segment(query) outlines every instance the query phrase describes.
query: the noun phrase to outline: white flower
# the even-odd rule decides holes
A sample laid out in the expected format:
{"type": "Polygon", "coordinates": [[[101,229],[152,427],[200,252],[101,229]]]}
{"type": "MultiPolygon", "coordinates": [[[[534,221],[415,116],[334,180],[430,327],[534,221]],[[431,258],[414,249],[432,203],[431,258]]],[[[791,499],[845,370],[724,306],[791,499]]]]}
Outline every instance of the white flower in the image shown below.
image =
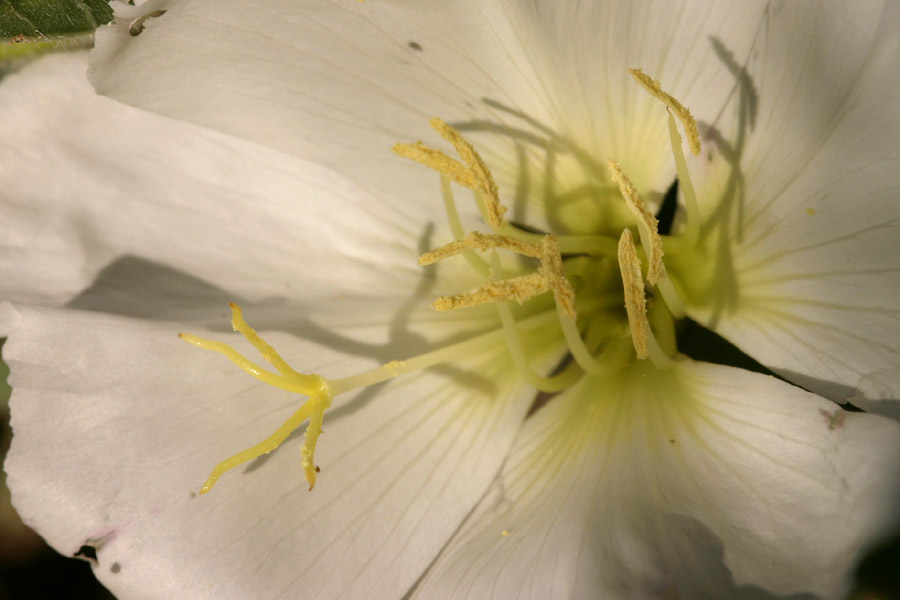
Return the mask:
{"type": "MultiPolygon", "coordinates": [[[[770,377],[682,358],[667,370],[637,359],[609,377],[584,377],[526,419],[535,395],[514,367],[491,306],[437,315],[426,306],[435,297],[481,283],[458,258],[423,272],[415,256],[450,240],[434,173],[389,154],[392,144],[424,138],[431,115],[457,124],[485,157],[514,219],[553,233],[617,233],[636,222],[602,168],[614,157],[648,203],[655,205],[675,174],[664,108],[629,79],[628,67],[643,67],[696,114],[705,133],[704,154],[688,163],[700,208],[676,224],[681,233],[702,222],[695,240],[669,242],[664,261],[687,311],[784,376],[830,398],[879,407],[896,397],[898,379],[897,120],[891,112],[898,47],[889,41],[897,15],[869,4],[845,16],[816,5],[592,4],[501,2],[460,5],[442,3],[202,3],[147,3],[99,36],[91,76],[99,91],[138,106],[249,138],[249,143],[155,117],[92,96],[72,78],[75,57],[46,60],[0,86],[5,139],[21,140],[0,150],[4,198],[3,295],[19,303],[2,307],[12,377],[15,438],[7,467],[18,510],[63,554],[96,547],[98,575],[115,594],[125,597],[401,597],[416,584],[414,597],[647,598],[809,593],[838,598],[856,555],[891,519],[900,455],[900,428],[883,417],[844,413],[836,404],[770,377]],[[446,364],[334,399],[316,453],[322,472],[312,493],[302,479],[299,439],[221,480],[211,495],[194,494],[214,463],[266,436],[297,408],[297,397],[257,383],[221,358],[178,342],[174,332],[209,330],[204,336],[233,343],[222,308],[229,299],[244,303],[248,318],[296,369],[337,378],[440,348],[460,348],[446,364]],[[49,101],[64,83],[78,93],[65,103],[49,101]],[[139,36],[128,33],[135,19],[153,12],[139,36]]],[[[544,374],[566,350],[553,319],[533,330],[520,314],[532,368],[544,374]]],[[[653,324],[662,349],[667,348],[664,319],[653,324]]]]}

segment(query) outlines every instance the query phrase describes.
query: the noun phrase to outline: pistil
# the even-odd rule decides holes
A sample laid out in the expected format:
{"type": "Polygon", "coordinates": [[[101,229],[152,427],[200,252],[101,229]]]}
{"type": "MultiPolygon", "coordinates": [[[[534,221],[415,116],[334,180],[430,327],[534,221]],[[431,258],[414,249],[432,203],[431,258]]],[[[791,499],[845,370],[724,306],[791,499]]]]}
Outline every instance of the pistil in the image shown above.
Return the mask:
{"type": "MultiPolygon", "coordinates": [[[[304,475],[312,491],[319,469],[314,460],[326,412],[338,395],[437,365],[467,358],[484,348],[505,344],[517,373],[538,390],[554,393],[568,389],[584,376],[606,377],[622,369],[635,357],[663,369],[673,365],[676,352],[673,319],[684,315],[684,307],[666,271],[658,223],[642,201],[634,185],[614,160],[607,161],[611,176],[636,222],[642,250],[648,261],[646,283],[660,293],[651,300],[650,318],[641,262],[631,229],[625,228],[618,239],[609,235],[550,235],[526,231],[505,220],[506,207],[502,204],[497,186],[485,161],[461,133],[437,117],[429,123],[457,151],[458,160],[420,142],[394,145],[394,152],[437,171],[447,219],[454,240],[420,256],[419,265],[427,266],[462,255],[473,270],[484,279],[483,284],[454,295],[437,298],[432,305],[439,310],[456,310],[492,302],[497,308],[500,328],[455,344],[403,360],[395,360],[366,372],[335,380],[296,371],[244,321],[240,307],[231,303],[233,326],[278,373],[274,373],[254,363],[226,344],[181,333],[180,338],[197,346],[223,354],[244,371],[267,384],[308,398],[269,438],[217,464],[200,491],[206,494],[223,473],[276,448],[296,429],[308,420],[301,456],[304,475]],[[543,377],[530,366],[521,330],[533,335],[540,330],[564,341],[573,360],[558,374],[543,377]],[[464,230],[453,195],[452,183],[471,190],[489,233],[464,230]],[[506,251],[537,261],[535,270],[504,278],[498,251],[506,251]],[[527,302],[552,291],[555,309],[535,312],[517,322],[510,301],[527,302]],[[612,270],[617,265],[622,289],[612,270]],[[478,252],[490,252],[489,262],[478,252]],[[576,284],[570,282],[567,266],[576,284]],[[658,342],[651,320],[660,336],[658,342]]],[[[697,125],[687,108],[661,88],[660,83],[634,68],[630,74],[652,95],[667,106],[671,144],[687,212],[687,224],[680,244],[694,245],[700,236],[700,212],[674,119],[681,120],[694,155],[701,151],[697,125]]],[[[666,249],[677,252],[682,246],[667,239],[666,249]]]]}
{"type": "MultiPolygon", "coordinates": [[[[401,361],[393,361],[366,372],[340,379],[330,380],[316,374],[305,374],[294,370],[271,345],[266,342],[244,321],[241,308],[232,302],[232,323],[236,331],[242,334],[279,373],[273,373],[249,360],[227,344],[182,333],[178,337],[195,346],[222,354],[247,373],[269,385],[309,397],[273,434],[262,441],[224,460],[215,466],[200,491],[201,495],[207,493],[225,472],[278,448],[291,433],[308,420],[304,444],[301,454],[305,479],[313,490],[319,469],[315,462],[315,449],[322,430],[324,415],[337,396],[440,364],[449,364],[471,356],[480,349],[504,343],[505,333],[501,330],[492,331],[446,347],[401,361]]],[[[532,332],[553,324],[556,316],[544,311],[521,321],[532,332]]]]}

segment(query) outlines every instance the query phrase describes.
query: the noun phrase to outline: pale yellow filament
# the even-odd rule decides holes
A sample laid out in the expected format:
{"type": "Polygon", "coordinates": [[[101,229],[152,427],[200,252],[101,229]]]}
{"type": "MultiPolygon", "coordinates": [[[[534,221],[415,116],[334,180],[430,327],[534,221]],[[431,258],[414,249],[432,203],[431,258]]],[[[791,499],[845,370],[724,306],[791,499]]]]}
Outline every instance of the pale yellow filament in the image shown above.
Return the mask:
{"type": "MultiPolygon", "coordinates": [[[[451,231],[456,240],[465,236],[462,224],[457,210],[450,183],[450,179],[445,173],[441,173],[441,193],[446,214],[451,231]]],[[[491,268],[474,250],[468,249],[462,252],[463,257],[472,269],[482,277],[487,278],[491,276],[491,268]]]]}
{"type": "MultiPolygon", "coordinates": [[[[577,363],[572,363],[560,373],[550,377],[544,377],[536,373],[530,366],[520,339],[518,328],[508,302],[496,302],[496,306],[500,317],[509,353],[518,372],[528,383],[540,391],[551,393],[559,392],[571,386],[583,373],[577,363]]],[[[491,258],[491,266],[496,273],[500,271],[499,258],[494,251],[491,258]]]]}

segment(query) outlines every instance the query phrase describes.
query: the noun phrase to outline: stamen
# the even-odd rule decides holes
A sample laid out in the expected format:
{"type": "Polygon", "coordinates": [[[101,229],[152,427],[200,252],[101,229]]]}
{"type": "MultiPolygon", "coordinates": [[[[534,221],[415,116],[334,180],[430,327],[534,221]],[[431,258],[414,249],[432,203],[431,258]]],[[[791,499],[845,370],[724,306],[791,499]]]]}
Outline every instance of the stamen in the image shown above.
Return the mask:
{"type": "MultiPolygon", "coordinates": [[[[652,286],[656,284],[660,277],[664,275],[662,239],[658,232],[658,221],[644,205],[635,187],[623,172],[617,162],[612,159],[608,159],[607,164],[613,180],[618,184],[621,193],[629,209],[638,219],[640,239],[648,256],[648,264],[647,283],[652,286]]],[[[621,242],[618,250],[621,254],[621,242]]]]}
{"type": "Polygon", "coordinates": [[[540,257],[541,264],[537,272],[499,281],[488,281],[481,285],[459,294],[439,297],[431,305],[438,311],[449,311],[483,304],[515,300],[521,304],[535,296],[553,290],[555,302],[571,320],[576,321],[575,292],[565,275],[559,244],[552,235],[544,235],[541,247],[501,235],[472,232],[465,237],[422,255],[419,261],[424,266],[473,248],[484,250],[495,248],[508,249],[533,258],[540,257]]]}
{"type": "MultiPolygon", "coordinates": [[[[473,190],[478,208],[484,221],[490,225],[496,233],[530,244],[537,244],[541,235],[521,230],[502,219],[507,209],[501,204],[491,172],[472,145],[456,130],[438,118],[433,118],[430,123],[444,138],[452,143],[466,163],[465,165],[437,150],[432,149],[419,142],[413,144],[397,143],[392,148],[395,153],[402,157],[411,159],[439,172],[442,178],[442,194],[451,229],[458,240],[463,237],[462,229],[449,186],[443,180],[453,181],[462,186],[473,190]]],[[[562,236],[557,239],[566,253],[586,253],[613,256],[616,252],[616,241],[600,236],[562,236]]],[[[464,252],[466,259],[476,272],[484,276],[487,270],[487,264],[468,252],[464,252]]]]}
{"type": "Polygon", "coordinates": [[[462,238],[431,251],[423,254],[418,261],[420,266],[427,266],[444,259],[461,253],[467,249],[478,249],[483,251],[495,248],[510,250],[531,258],[540,258],[543,252],[541,247],[506,236],[494,234],[484,234],[477,232],[471,232],[462,238]]]}
{"type": "Polygon", "coordinates": [[[551,289],[551,284],[542,272],[535,272],[510,279],[497,281],[489,281],[477,287],[453,296],[443,296],[436,299],[432,304],[433,308],[440,311],[448,311],[475,306],[486,303],[498,302],[508,300],[515,300],[520,304],[551,289]]]}
{"type": "Polygon", "coordinates": [[[391,148],[394,153],[401,157],[410,159],[445,175],[458,184],[469,189],[477,189],[478,183],[469,169],[457,160],[451,158],[440,151],[427,147],[421,141],[412,144],[398,143],[391,148]]]}
{"type": "MultiPolygon", "coordinates": [[[[498,302],[496,304],[503,328],[508,350],[515,366],[520,375],[531,385],[541,392],[554,393],[566,389],[575,383],[582,373],[577,363],[572,363],[559,374],[549,377],[540,376],[529,366],[520,338],[519,331],[508,302],[498,302]]],[[[494,252],[491,264],[495,271],[499,272],[500,268],[498,256],[494,252]]]]}
{"type": "Polygon", "coordinates": [[[646,359],[648,355],[649,324],[646,313],[646,303],[640,263],[630,230],[625,229],[620,238],[618,248],[618,260],[623,283],[626,309],[633,343],[638,359],[646,359]]]}
{"type": "Polygon", "coordinates": [[[476,150],[457,130],[447,124],[437,116],[430,120],[431,126],[447,141],[453,145],[463,161],[468,167],[471,174],[478,183],[477,187],[484,196],[484,201],[488,214],[488,223],[495,228],[503,226],[505,222],[503,216],[507,208],[500,202],[498,189],[489,170],[476,150]]]}
{"type": "Polygon", "coordinates": [[[701,149],[699,131],[695,120],[690,111],[671,95],[662,90],[660,83],[639,69],[628,69],[635,80],[652,96],[660,100],[674,112],[682,123],[688,138],[689,145],[694,155],[699,155],[701,149]]]}
{"type": "Polygon", "coordinates": [[[545,235],[542,240],[542,251],[540,271],[553,291],[556,304],[571,321],[577,320],[577,312],[575,306],[575,291],[571,284],[566,277],[559,245],[556,239],[550,235],[545,235]]]}

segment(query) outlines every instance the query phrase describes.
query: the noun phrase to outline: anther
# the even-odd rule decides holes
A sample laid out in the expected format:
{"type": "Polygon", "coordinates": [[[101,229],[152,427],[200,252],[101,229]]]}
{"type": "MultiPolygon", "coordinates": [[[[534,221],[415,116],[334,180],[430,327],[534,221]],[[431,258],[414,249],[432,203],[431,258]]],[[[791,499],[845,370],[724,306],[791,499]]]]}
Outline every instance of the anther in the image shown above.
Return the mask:
{"type": "Polygon", "coordinates": [[[559,243],[553,236],[547,235],[542,238],[541,272],[553,291],[555,301],[565,314],[574,322],[577,318],[577,312],[575,308],[575,291],[565,274],[559,243]]]}
{"type": "Polygon", "coordinates": [[[433,308],[440,311],[448,311],[476,306],[481,304],[498,302],[508,300],[515,300],[520,304],[551,289],[551,284],[542,272],[536,272],[505,280],[486,282],[482,285],[453,296],[443,296],[436,299],[432,304],[433,308]]]}
{"type": "Polygon", "coordinates": [[[466,188],[474,190],[480,185],[469,169],[463,164],[440,151],[428,147],[421,142],[417,142],[412,144],[398,143],[391,148],[394,153],[401,157],[410,159],[449,177],[454,182],[466,188]]]}
{"type": "Polygon", "coordinates": [[[635,80],[652,96],[660,100],[673,111],[682,123],[688,138],[689,145],[694,155],[699,155],[701,149],[699,132],[696,121],[688,109],[684,106],[674,97],[662,90],[660,83],[639,69],[628,69],[635,80]]]}
{"type": "Polygon", "coordinates": [[[630,230],[625,229],[620,238],[618,246],[618,260],[624,289],[625,303],[633,344],[638,359],[646,359],[648,355],[648,342],[650,335],[649,322],[647,318],[647,313],[646,301],[640,263],[630,230]]]}
{"type": "Polygon", "coordinates": [[[449,257],[457,255],[468,249],[477,249],[483,251],[495,248],[510,250],[522,255],[534,258],[540,258],[543,253],[542,247],[537,245],[512,238],[508,236],[495,234],[485,234],[478,232],[470,232],[465,237],[425,253],[418,260],[420,266],[427,266],[449,257]]]}
{"type": "Polygon", "coordinates": [[[639,221],[639,232],[642,243],[648,256],[648,263],[647,283],[652,286],[664,275],[663,256],[663,249],[661,237],[658,232],[658,221],[649,211],[643,203],[634,185],[623,172],[617,162],[612,159],[608,159],[607,164],[613,180],[617,183],[629,209],[639,221]]]}
{"type": "Polygon", "coordinates": [[[500,202],[498,189],[489,170],[475,148],[455,129],[437,117],[430,119],[431,126],[447,141],[453,145],[462,160],[468,167],[470,172],[478,182],[478,188],[484,196],[489,224],[494,228],[501,227],[505,222],[503,218],[507,208],[500,202]]]}

